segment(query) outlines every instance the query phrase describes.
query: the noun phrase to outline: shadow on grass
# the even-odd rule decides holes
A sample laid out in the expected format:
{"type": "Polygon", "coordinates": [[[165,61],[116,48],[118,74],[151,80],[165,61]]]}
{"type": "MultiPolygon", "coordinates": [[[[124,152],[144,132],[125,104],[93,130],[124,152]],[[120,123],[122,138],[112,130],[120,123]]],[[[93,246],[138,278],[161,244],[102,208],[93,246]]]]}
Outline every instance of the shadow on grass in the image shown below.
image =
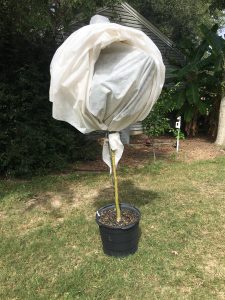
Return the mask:
{"type": "MultiPolygon", "coordinates": [[[[159,199],[159,195],[157,193],[150,190],[144,190],[135,185],[133,181],[129,179],[130,180],[125,180],[120,182],[118,187],[119,191],[119,199],[121,203],[128,203],[137,207],[137,208],[148,204],[157,199],[159,199]]],[[[93,204],[95,208],[95,209],[99,209],[101,207],[111,203],[114,203],[114,192],[113,185],[112,187],[103,189],[99,192],[97,197],[94,200],[93,204]]]]}

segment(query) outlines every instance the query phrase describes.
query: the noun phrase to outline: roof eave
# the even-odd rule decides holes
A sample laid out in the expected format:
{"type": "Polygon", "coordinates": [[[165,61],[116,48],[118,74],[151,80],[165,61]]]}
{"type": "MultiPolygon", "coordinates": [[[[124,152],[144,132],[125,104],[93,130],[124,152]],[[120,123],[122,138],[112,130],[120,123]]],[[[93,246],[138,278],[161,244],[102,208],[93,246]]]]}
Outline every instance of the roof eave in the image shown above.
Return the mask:
{"type": "Polygon", "coordinates": [[[126,2],[122,2],[121,4],[124,9],[125,9],[136,18],[139,22],[145,26],[157,36],[169,46],[172,47],[174,47],[174,43],[160,31],[151,23],[145,18],[140,14],[126,2]]]}

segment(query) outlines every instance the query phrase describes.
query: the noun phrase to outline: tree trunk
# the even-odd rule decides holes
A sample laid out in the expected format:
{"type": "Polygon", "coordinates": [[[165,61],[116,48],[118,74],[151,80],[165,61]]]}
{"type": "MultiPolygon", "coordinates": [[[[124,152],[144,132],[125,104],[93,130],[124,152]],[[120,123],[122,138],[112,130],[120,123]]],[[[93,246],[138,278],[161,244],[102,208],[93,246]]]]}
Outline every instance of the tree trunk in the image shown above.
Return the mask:
{"type": "Polygon", "coordinates": [[[225,95],[224,92],[221,100],[220,107],[219,119],[218,128],[217,137],[215,142],[217,145],[221,145],[225,146],[225,95]]]}
{"type": "Polygon", "coordinates": [[[186,123],[185,127],[185,131],[187,135],[188,136],[195,137],[198,132],[198,124],[197,122],[198,118],[197,114],[196,114],[191,121],[186,123]]]}
{"type": "Polygon", "coordinates": [[[221,96],[221,92],[218,92],[217,96],[214,101],[213,106],[211,110],[209,115],[207,116],[205,122],[206,120],[205,126],[208,127],[208,135],[215,141],[217,134],[218,130],[219,116],[220,110],[221,96]]]}

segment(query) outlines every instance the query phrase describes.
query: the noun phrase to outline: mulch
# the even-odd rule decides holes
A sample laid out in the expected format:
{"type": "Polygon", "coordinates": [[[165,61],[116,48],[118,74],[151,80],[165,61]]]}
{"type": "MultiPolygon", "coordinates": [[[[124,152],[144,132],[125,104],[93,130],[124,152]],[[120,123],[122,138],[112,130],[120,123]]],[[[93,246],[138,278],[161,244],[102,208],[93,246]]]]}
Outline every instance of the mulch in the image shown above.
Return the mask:
{"type": "MultiPolygon", "coordinates": [[[[151,160],[163,159],[168,161],[177,157],[178,160],[189,162],[197,160],[203,160],[212,159],[219,156],[225,155],[225,150],[222,149],[214,144],[213,142],[206,138],[202,137],[193,138],[189,138],[180,141],[180,145],[178,155],[176,149],[176,142],[175,138],[167,137],[158,137],[153,140],[149,140],[146,135],[142,134],[143,135],[132,136],[130,140],[130,144],[125,146],[123,157],[119,163],[119,167],[127,166],[130,167],[140,167],[146,164],[151,160]]],[[[108,172],[108,168],[102,160],[100,154],[95,161],[84,161],[76,163],[72,168],[75,171],[79,171],[108,172]]],[[[99,139],[98,143],[102,144],[102,139],[99,139]]]]}

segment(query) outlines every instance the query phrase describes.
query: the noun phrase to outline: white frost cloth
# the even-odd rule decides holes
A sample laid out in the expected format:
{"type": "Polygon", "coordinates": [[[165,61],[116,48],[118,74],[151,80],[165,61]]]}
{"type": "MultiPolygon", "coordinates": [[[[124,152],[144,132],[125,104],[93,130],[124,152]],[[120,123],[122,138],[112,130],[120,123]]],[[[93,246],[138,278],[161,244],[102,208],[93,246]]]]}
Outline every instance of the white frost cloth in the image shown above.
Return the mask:
{"type": "MultiPolygon", "coordinates": [[[[112,23],[109,23],[100,16],[95,16],[92,20],[90,25],[84,27],[70,35],[67,39],[57,50],[52,60],[50,70],[51,74],[50,95],[50,99],[53,103],[53,117],[59,120],[66,121],[83,133],[88,133],[97,130],[115,131],[118,132],[132,124],[145,118],[158,98],[164,83],[165,75],[165,69],[160,51],[148,36],[138,30],[112,23]]],[[[110,146],[115,148],[117,164],[122,155],[123,147],[118,134],[109,138],[110,146]]],[[[103,146],[103,159],[111,168],[111,163],[109,157],[108,147],[103,146]]]]}

